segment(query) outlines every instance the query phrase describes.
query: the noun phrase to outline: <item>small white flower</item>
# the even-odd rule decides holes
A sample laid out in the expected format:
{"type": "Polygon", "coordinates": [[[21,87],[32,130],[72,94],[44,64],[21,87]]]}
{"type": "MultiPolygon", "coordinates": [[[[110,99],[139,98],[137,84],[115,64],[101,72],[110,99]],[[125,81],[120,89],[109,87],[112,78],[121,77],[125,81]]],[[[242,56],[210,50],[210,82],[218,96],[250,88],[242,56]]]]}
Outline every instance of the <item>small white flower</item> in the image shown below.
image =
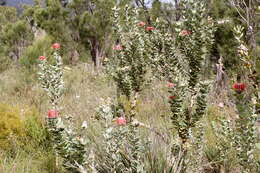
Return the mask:
{"type": "Polygon", "coordinates": [[[105,113],[109,113],[111,110],[112,109],[108,106],[107,106],[103,108],[103,110],[105,113]]]}
{"type": "Polygon", "coordinates": [[[88,126],[87,122],[85,121],[83,121],[81,128],[84,129],[86,129],[88,126]]]}
{"type": "Polygon", "coordinates": [[[243,50],[244,51],[248,51],[248,49],[245,45],[241,44],[239,47],[239,49],[243,50]]]}
{"type": "Polygon", "coordinates": [[[229,23],[231,21],[228,19],[225,19],[217,21],[217,24],[222,24],[229,23]]]}

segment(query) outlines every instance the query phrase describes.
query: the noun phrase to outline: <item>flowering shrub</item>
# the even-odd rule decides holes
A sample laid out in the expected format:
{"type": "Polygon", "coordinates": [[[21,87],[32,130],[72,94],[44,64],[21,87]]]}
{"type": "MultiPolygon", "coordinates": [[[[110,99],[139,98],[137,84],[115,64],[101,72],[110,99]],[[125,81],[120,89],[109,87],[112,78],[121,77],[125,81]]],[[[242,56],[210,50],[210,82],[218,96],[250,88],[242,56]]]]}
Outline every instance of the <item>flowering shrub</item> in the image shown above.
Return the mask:
{"type": "Polygon", "coordinates": [[[120,9],[115,7],[114,9],[114,28],[116,36],[120,43],[113,49],[117,51],[115,51],[113,59],[110,66],[112,75],[117,85],[119,93],[127,97],[127,98],[131,103],[131,109],[130,113],[126,115],[127,121],[132,121],[132,118],[136,115],[135,110],[137,98],[139,93],[147,82],[145,78],[146,73],[148,68],[147,58],[148,54],[147,54],[145,42],[144,40],[147,34],[146,31],[153,31],[155,27],[149,26],[145,28],[142,27],[146,25],[144,22],[140,22],[137,18],[139,11],[136,9],[132,9],[126,5],[124,9],[124,18],[122,23],[119,13],[120,13],[120,9]]]}
{"type": "Polygon", "coordinates": [[[189,136],[188,132],[191,127],[194,127],[196,122],[203,116],[206,106],[206,101],[207,89],[209,84],[206,80],[202,80],[203,76],[202,64],[206,57],[209,55],[210,49],[214,41],[214,23],[211,22],[209,17],[206,18],[205,4],[191,0],[186,0],[183,5],[185,9],[183,13],[183,20],[179,21],[176,25],[176,41],[175,43],[176,49],[179,49],[181,54],[185,56],[184,59],[186,60],[182,63],[189,63],[185,70],[184,74],[182,74],[182,78],[170,76],[171,80],[176,82],[176,88],[169,89],[169,93],[177,93],[179,98],[170,103],[172,108],[173,113],[172,118],[174,125],[179,129],[179,135],[184,143],[185,143],[189,136]],[[188,100],[187,106],[181,106],[188,100]],[[179,118],[182,117],[181,123],[179,118]]]}
{"type": "Polygon", "coordinates": [[[144,172],[144,144],[141,143],[141,139],[139,134],[137,128],[129,123],[127,123],[125,117],[116,117],[116,112],[111,108],[112,106],[111,100],[107,100],[107,101],[98,107],[97,112],[101,119],[100,123],[101,122],[104,128],[103,134],[104,142],[100,144],[101,146],[101,151],[96,153],[96,161],[95,159],[96,167],[97,172],[121,172],[132,173],[134,172],[139,173],[144,172]]]}
{"type": "Polygon", "coordinates": [[[41,83],[42,88],[46,91],[50,99],[50,104],[51,102],[52,108],[48,112],[47,120],[48,130],[51,135],[52,144],[56,153],[60,155],[63,159],[63,166],[71,172],[84,172],[86,168],[84,168],[86,161],[87,156],[86,153],[86,141],[82,138],[80,134],[74,132],[72,126],[72,122],[67,123],[69,124],[64,124],[64,122],[59,115],[59,106],[58,104],[60,99],[61,99],[64,88],[63,76],[62,61],[61,57],[58,52],[59,48],[60,48],[60,44],[56,43],[51,46],[54,50],[54,53],[53,53],[55,61],[54,64],[48,64],[47,60],[48,59],[42,56],[39,58],[40,62],[39,66],[41,70],[39,73],[39,79],[41,83]]]}
{"type": "MultiPolygon", "coordinates": [[[[171,117],[172,123],[176,130],[181,141],[178,151],[175,156],[182,155],[179,159],[180,163],[176,171],[179,170],[185,171],[186,159],[188,149],[190,145],[191,133],[192,128],[196,126],[197,122],[201,119],[205,112],[206,106],[206,99],[210,82],[205,79],[203,69],[201,68],[205,60],[209,55],[212,45],[214,42],[214,34],[215,28],[214,23],[210,17],[207,17],[205,3],[192,0],[186,0],[179,4],[183,7],[181,20],[175,24],[175,32],[173,36],[167,29],[166,22],[158,20],[155,25],[156,29],[150,37],[146,41],[150,46],[148,49],[150,59],[150,63],[154,74],[161,79],[169,81],[167,85],[169,94],[169,102],[171,109],[171,117]]],[[[197,143],[201,143],[198,140],[197,143]]]]}
{"type": "Polygon", "coordinates": [[[238,56],[241,60],[240,70],[243,71],[243,74],[239,74],[245,79],[247,79],[247,84],[240,82],[235,82],[232,86],[234,90],[234,96],[233,100],[235,103],[236,112],[238,116],[235,120],[231,120],[221,119],[220,122],[221,126],[213,125],[218,140],[220,140],[218,150],[223,161],[223,162],[227,162],[223,159],[230,157],[230,151],[235,151],[235,154],[231,157],[235,158],[240,166],[239,170],[243,173],[258,172],[259,166],[260,166],[254,153],[256,151],[257,137],[255,125],[256,120],[259,116],[259,112],[257,112],[257,102],[259,87],[255,80],[246,77],[253,74],[254,70],[253,62],[248,49],[243,41],[243,28],[237,25],[234,29],[235,40],[236,39],[238,43],[237,50],[238,56]]]}
{"type": "MultiPolygon", "coordinates": [[[[171,116],[172,122],[181,140],[179,151],[181,152],[181,158],[177,159],[180,163],[176,170],[185,170],[185,158],[187,154],[187,146],[188,141],[191,137],[190,132],[203,115],[206,108],[206,99],[209,82],[202,80],[203,76],[203,72],[201,68],[203,62],[208,55],[213,43],[214,32],[215,28],[211,18],[206,18],[206,12],[204,4],[200,2],[196,2],[192,0],[187,0],[183,2],[183,18],[175,25],[175,37],[169,32],[165,21],[157,20],[153,26],[148,26],[143,30],[144,23],[139,21],[134,17],[130,18],[128,14],[138,12],[129,11],[128,6],[125,10],[127,15],[125,20],[126,26],[119,26],[118,12],[115,8],[115,18],[117,29],[118,37],[125,50],[116,53],[117,67],[121,67],[115,73],[114,78],[121,92],[130,98],[134,93],[138,93],[146,82],[145,77],[147,69],[151,68],[154,76],[160,79],[165,78],[170,81],[167,85],[169,93],[169,103],[171,107],[172,114],[171,116]]],[[[130,113],[130,120],[132,115],[130,113]]]]}
{"type": "Polygon", "coordinates": [[[135,172],[139,173],[144,172],[144,151],[143,144],[140,143],[140,138],[135,127],[126,125],[128,126],[122,126],[112,127],[107,129],[104,134],[105,142],[103,148],[105,148],[105,152],[98,157],[102,157],[102,160],[106,161],[106,164],[100,164],[96,167],[99,172],[105,171],[106,172],[123,172],[130,173],[135,172]]]}
{"type": "Polygon", "coordinates": [[[61,57],[56,50],[53,55],[54,55],[55,63],[53,64],[48,64],[47,62],[47,58],[42,56],[39,57],[40,62],[39,66],[41,70],[42,71],[38,73],[39,75],[39,79],[41,83],[41,87],[46,91],[50,99],[50,102],[54,108],[57,108],[58,103],[62,94],[64,90],[63,74],[62,67],[62,61],[61,57]]]}
{"type": "MultiPolygon", "coordinates": [[[[172,135],[177,134],[178,140],[174,141],[169,149],[169,155],[174,162],[171,171],[177,173],[186,172],[188,165],[200,172],[201,169],[193,165],[200,164],[203,157],[203,125],[199,122],[205,113],[209,86],[210,82],[206,80],[202,66],[208,56],[214,41],[213,37],[215,29],[214,23],[211,18],[207,16],[205,5],[194,0],[185,0],[180,5],[184,8],[181,19],[176,24],[174,34],[168,31],[166,22],[158,20],[151,25],[136,19],[139,14],[138,9],[133,9],[128,6],[124,8],[124,17],[120,18],[120,9],[114,7],[114,26],[117,42],[113,47],[113,56],[109,68],[118,90],[119,99],[122,94],[131,104],[131,110],[127,112],[110,103],[98,107],[99,118],[103,133],[103,141],[96,151],[91,168],[93,172],[145,172],[144,153],[145,143],[141,141],[138,127],[140,123],[134,119],[136,114],[135,110],[138,96],[150,79],[147,72],[152,69],[154,77],[168,81],[167,86],[169,95],[168,100],[171,112],[170,118],[173,126],[172,135]],[[191,161],[191,157],[199,158],[191,161]]],[[[54,50],[55,64],[49,65],[45,57],[39,58],[42,71],[40,77],[42,86],[47,92],[50,98],[50,102],[54,107],[48,111],[48,123],[55,150],[63,159],[63,165],[71,172],[87,171],[83,166],[89,167],[85,140],[77,133],[73,131],[71,126],[65,125],[59,115],[58,101],[60,100],[64,86],[62,79],[61,58],[58,53],[60,45],[56,43],[52,46],[54,50]]],[[[232,140],[231,146],[237,149],[237,155],[240,159],[240,164],[244,166],[246,171],[251,171],[253,157],[251,153],[255,147],[251,145],[255,138],[253,134],[253,121],[255,114],[250,118],[245,116],[252,107],[248,106],[243,99],[246,87],[245,83],[235,83],[233,87],[240,99],[237,108],[241,116],[236,122],[236,128],[225,130],[228,134],[228,139],[232,140]],[[243,129],[250,129],[246,137],[242,138],[243,129]]],[[[246,48],[239,45],[239,53],[244,56],[249,56],[246,48]]],[[[228,123],[223,122],[222,127],[226,128],[228,123]]],[[[228,151],[223,146],[223,152],[228,151]]],[[[251,109],[255,112],[255,107],[251,109]]]]}
{"type": "MultiPolygon", "coordinates": [[[[244,75],[246,74],[253,77],[249,80],[249,84],[251,84],[254,88],[248,88],[250,96],[251,101],[247,101],[248,97],[246,94],[241,92],[245,90],[246,86],[244,83],[238,83],[240,84],[235,83],[234,88],[237,92],[235,95],[236,106],[238,113],[239,117],[235,123],[235,127],[229,135],[232,136],[233,140],[232,146],[236,149],[237,153],[237,157],[239,158],[239,163],[243,169],[241,171],[247,173],[251,172],[256,171],[257,162],[253,153],[256,149],[257,136],[256,135],[255,122],[260,116],[258,109],[257,104],[259,105],[259,84],[257,80],[252,76],[254,76],[255,66],[254,68],[252,57],[250,56],[249,49],[246,48],[245,44],[242,40],[243,36],[243,28],[239,26],[234,28],[235,33],[235,37],[238,43],[238,54],[242,62],[242,68],[244,75]]],[[[260,166],[258,162],[258,167],[260,166]]]]}

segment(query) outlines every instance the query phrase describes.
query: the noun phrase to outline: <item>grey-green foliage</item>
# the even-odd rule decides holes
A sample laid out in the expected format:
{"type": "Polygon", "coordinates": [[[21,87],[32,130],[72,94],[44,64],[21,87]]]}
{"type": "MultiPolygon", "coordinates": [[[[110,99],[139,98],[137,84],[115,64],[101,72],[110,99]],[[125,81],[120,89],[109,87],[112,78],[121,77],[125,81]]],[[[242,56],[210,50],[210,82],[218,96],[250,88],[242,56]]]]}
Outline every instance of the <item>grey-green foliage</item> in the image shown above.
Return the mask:
{"type": "MultiPolygon", "coordinates": [[[[257,119],[260,115],[257,109],[259,102],[259,85],[256,79],[252,78],[248,83],[247,89],[250,96],[248,96],[244,91],[235,93],[235,97],[236,108],[238,112],[239,116],[235,123],[233,145],[237,151],[237,155],[239,159],[239,163],[243,168],[242,172],[245,173],[256,171],[256,167],[257,163],[256,159],[253,153],[256,151],[256,147],[257,139],[255,123],[257,119]],[[254,87],[249,88],[250,84],[254,87]]],[[[254,66],[253,67],[254,61],[252,55],[250,57],[249,50],[245,44],[243,40],[243,27],[239,26],[234,28],[234,33],[236,40],[238,43],[237,51],[240,58],[241,62],[244,66],[240,67],[244,71],[244,75],[248,73],[253,76],[254,66]],[[246,66],[243,64],[250,64],[250,66],[246,66]]]]}
{"type": "Polygon", "coordinates": [[[147,72],[148,63],[148,55],[146,49],[147,45],[145,43],[145,38],[148,34],[152,34],[152,31],[146,31],[144,27],[137,26],[139,22],[138,18],[138,10],[130,8],[129,6],[125,6],[123,14],[124,18],[120,18],[119,8],[114,8],[114,23],[115,21],[114,28],[115,34],[119,41],[119,43],[113,46],[119,46],[122,48],[119,50],[114,50],[114,55],[111,61],[112,69],[111,73],[118,87],[122,94],[126,96],[130,99],[134,94],[140,92],[143,88],[147,82],[145,76],[147,72]]]}
{"type": "Polygon", "coordinates": [[[58,53],[57,51],[54,52],[55,64],[49,64],[46,59],[44,60],[40,60],[40,62],[39,66],[41,70],[38,74],[39,74],[39,79],[41,83],[42,88],[46,91],[50,99],[50,102],[54,108],[56,108],[59,102],[64,90],[63,74],[62,65],[62,61],[61,57],[58,53]]]}
{"type": "MultiPolygon", "coordinates": [[[[177,94],[177,100],[173,99],[169,102],[173,105],[181,102],[183,104],[187,106],[180,106],[182,114],[184,114],[184,120],[182,124],[174,123],[179,127],[180,131],[179,135],[183,136],[183,139],[187,138],[188,133],[188,129],[194,126],[197,121],[203,116],[206,106],[206,99],[208,84],[206,81],[203,81],[203,75],[204,71],[202,66],[205,65],[205,61],[208,57],[210,52],[211,47],[214,42],[214,22],[206,13],[206,9],[204,4],[196,2],[192,0],[184,1],[183,8],[184,6],[183,14],[181,20],[177,23],[176,28],[176,48],[180,50],[180,53],[184,55],[184,57],[188,63],[188,69],[186,69],[186,82],[182,84],[178,81],[173,78],[169,79],[175,83],[176,81],[177,87],[183,88],[182,90],[186,93],[184,97],[179,97],[177,94]],[[186,102],[187,96],[190,101],[186,102]]],[[[179,119],[173,118],[174,122],[179,119]]],[[[174,109],[174,112],[179,110],[174,109]]],[[[182,95],[181,93],[178,94],[182,95]]]]}
{"type": "Polygon", "coordinates": [[[205,62],[209,57],[211,48],[214,41],[214,30],[215,32],[214,22],[207,14],[205,4],[191,0],[186,0],[181,3],[183,8],[181,17],[179,21],[175,23],[174,32],[174,36],[170,31],[167,22],[158,20],[155,24],[155,29],[154,33],[147,41],[150,46],[147,50],[150,54],[150,62],[153,70],[161,79],[165,79],[175,85],[169,88],[169,93],[171,97],[169,101],[172,113],[171,118],[174,126],[178,131],[180,136],[184,143],[189,137],[189,132],[190,128],[194,127],[196,122],[202,117],[206,108],[206,98],[208,91],[208,87],[209,83],[205,80],[203,66],[205,66],[205,62]]]}
{"type": "MultiPolygon", "coordinates": [[[[86,171],[85,164],[86,166],[88,156],[87,154],[86,147],[87,143],[83,137],[82,138],[82,133],[77,133],[72,127],[73,123],[70,121],[67,123],[59,117],[53,118],[48,118],[47,123],[50,136],[54,150],[63,160],[62,161],[63,165],[66,169],[72,173],[78,173],[86,171]]],[[[47,59],[40,59],[40,62],[39,66],[41,71],[38,73],[40,82],[41,82],[41,86],[46,92],[49,97],[51,103],[53,108],[58,112],[59,106],[59,102],[64,90],[63,74],[62,63],[62,59],[58,52],[56,48],[53,54],[54,58],[54,64],[47,63],[47,59]]],[[[81,129],[83,130],[86,128],[84,127],[81,129]]],[[[71,118],[68,119],[71,120],[71,118]]]]}
{"type": "Polygon", "coordinates": [[[87,162],[88,155],[87,154],[86,148],[87,142],[84,138],[81,137],[79,133],[75,133],[75,129],[73,129],[70,124],[72,123],[70,121],[66,126],[64,123],[60,118],[56,119],[49,119],[48,122],[48,130],[51,135],[52,144],[54,147],[55,152],[63,159],[62,162],[63,165],[69,172],[74,173],[81,173],[81,172],[86,170],[85,166],[87,162]]]}
{"type": "Polygon", "coordinates": [[[102,105],[98,108],[98,113],[100,116],[102,125],[104,129],[103,132],[103,140],[100,146],[98,147],[102,148],[96,151],[96,155],[95,162],[97,172],[108,173],[114,172],[119,173],[145,173],[144,163],[145,149],[146,144],[141,139],[140,133],[139,129],[131,124],[121,125],[116,125],[113,121],[114,113],[112,108],[110,102],[108,104],[102,105]]]}
{"type": "Polygon", "coordinates": [[[187,75],[188,62],[178,49],[174,46],[176,41],[171,32],[169,29],[169,25],[165,20],[161,19],[157,19],[152,25],[156,28],[155,29],[152,34],[148,35],[148,37],[145,37],[145,43],[150,46],[146,46],[146,51],[149,55],[148,58],[148,62],[150,67],[152,71],[152,78],[166,79],[168,80],[172,77],[170,76],[176,75],[177,70],[179,72],[177,75],[183,75],[183,77],[178,76],[183,79],[185,75],[187,75]]]}
{"type": "Polygon", "coordinates": [[[174,35],[169,28],[169,22],[157,20],[155,24],[155,31],[146,42],[148,42],[150,46],[147,50],[149,53],[151,67],[160,79],[163,79],[171,83],[168,90],[169,94],[169,102],[171,110],[171,116],[172,124],[177,133],[180,138],[180,144],[172,147],[174,158],[178,160],[178,165],[173,169],[176,171],[185,172],[189,163],[189,156],[194,155],[188,146],[191,143],[193,148],[198,148],[200,157],[202,157],[202,149],[201,142],[202,138],[194,137],[192,135],[192,130],[205,113],[207,102],[207,98],[210,82],[206,80],[204,75],[205,71],[205,62],[209,57],[212,46],[214,42],[214,33],[215,29],[213,20],[207,15],[206,8],[204,3],[191,0],[186,0],[181,3],[183,9],[179,21],[175,23],[174,30],[174,35]],[[191,140],[196,140],[196,142],[191,142],[191,140]]]}
{"type": "Polygon", "coordinates": [[[234,139],[232,135],[233,133],[233,128],[232,130],[233,123],[232,121],[224,119],[225,118],[220,118],[219,121],[212,121],[210,124],[214,132],[216,138],[217,144],[213,146],[207,146],[205,147],[204,154],[207,158],[209,162],[212,162],[213,169],[217,170],[221,169],[219,165],[223,165],[223,166],[226,171],[230,170],[232,163],[236,161],[236,156],[235,158],[233,153],[234,149],[232,147],[232,142],[234,139]]]}
{"type": "Polygon", "coordinates": [[[130,125],[125,126],[111,127],[107,128],[104,135],[105,140],[103,145],[104,151],[101,155],[97,154],[98,158],[97,167],[98,172],[105,172],[107,173],[112,172],[125,173],[123,172],[130,173],[141,173],[145,172],[143,162],[144,156],[143,151],[144,153],[143,147],[141,143],[140,136],[138,135],[137,128],[130,125]]]}

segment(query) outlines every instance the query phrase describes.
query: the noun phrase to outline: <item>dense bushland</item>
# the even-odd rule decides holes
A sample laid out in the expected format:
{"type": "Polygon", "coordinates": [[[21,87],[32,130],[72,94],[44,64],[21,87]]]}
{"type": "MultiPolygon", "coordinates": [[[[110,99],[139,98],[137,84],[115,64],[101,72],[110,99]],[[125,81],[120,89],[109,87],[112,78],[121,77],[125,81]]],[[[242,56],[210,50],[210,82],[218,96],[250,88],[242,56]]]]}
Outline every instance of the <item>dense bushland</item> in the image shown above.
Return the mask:
{"type": "Polygon", "coordinates": [[[15,8],[1,7],[0,26],[0,111],[0,172],[98,172],[109,173],[114,172],[123,173],[166,172],[173,173],[206,172],[255,173],[260,171],[259,115],[260,111],[259,68],[260,63],[259,52],[259,3],[255,1],[215,1],[176,0],[174,5],[153,0],[151,8],[142,0],[135,1],[135,5],[130,1],[95,1],[79,0],[69,1],[47,0],[45,6],[39,1],[35,1],[35,7],[25,6],[23,13],[17,16],[15,8]]]}

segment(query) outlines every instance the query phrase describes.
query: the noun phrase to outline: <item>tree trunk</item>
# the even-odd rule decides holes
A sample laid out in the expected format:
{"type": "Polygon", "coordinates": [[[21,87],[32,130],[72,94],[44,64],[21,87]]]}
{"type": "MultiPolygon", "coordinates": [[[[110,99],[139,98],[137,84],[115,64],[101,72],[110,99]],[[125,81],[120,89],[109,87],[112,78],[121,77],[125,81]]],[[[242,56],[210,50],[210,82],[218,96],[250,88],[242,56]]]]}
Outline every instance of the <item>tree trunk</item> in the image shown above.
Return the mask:
{"type": "Polygon", "coordinates": [[[97,70],[98,69],[100,68],[102,64],[101,65],[102,60],[101,62],[102,58],[102,53],[100,44],[98,40],[94,38],[94,39],[91,40],[91,53],[92,61],[94,62],[94,66],[97,70]]]}
{"type": "Polygon", "coordinates": [[[256,29],[255,31],[254,26],[248,26],[246,36],[247,34],[247,37],[248,43],[251,49],[255,50],[257,46],[256,41],[256,36],[255,38],[256,29]]]}
{"type": "Polygon", "coordinates": [[[175,20],[178,21],[180,20],[181,16],[180,2],[180,0],[176,0],[174,1],[175,3],[175,12],[176,10],[175,15],[175,20]]]}

